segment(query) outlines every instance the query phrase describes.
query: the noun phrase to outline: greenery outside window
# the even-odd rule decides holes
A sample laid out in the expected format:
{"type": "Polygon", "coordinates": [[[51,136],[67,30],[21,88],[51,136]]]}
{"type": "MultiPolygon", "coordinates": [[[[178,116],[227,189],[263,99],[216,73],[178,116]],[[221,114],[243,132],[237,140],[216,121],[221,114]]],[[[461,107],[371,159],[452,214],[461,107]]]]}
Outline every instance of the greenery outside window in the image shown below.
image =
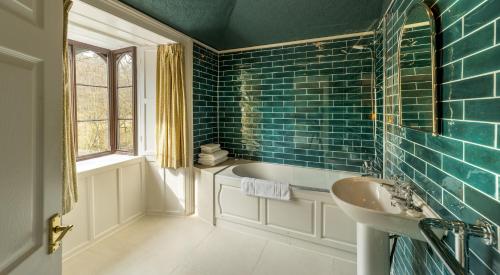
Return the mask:
{"type": "Polygon", "coordinates": [[[71,85],[73,93],[73,99],[77,153],[77,160],[87,159],[109,154],[120,153],[134,155],[136,154],[136,81],[136,48],[132,47],[115,50],[110,50],[74,41],[69,41],[69,50],[72,75],[71,80],[71,85]]]}

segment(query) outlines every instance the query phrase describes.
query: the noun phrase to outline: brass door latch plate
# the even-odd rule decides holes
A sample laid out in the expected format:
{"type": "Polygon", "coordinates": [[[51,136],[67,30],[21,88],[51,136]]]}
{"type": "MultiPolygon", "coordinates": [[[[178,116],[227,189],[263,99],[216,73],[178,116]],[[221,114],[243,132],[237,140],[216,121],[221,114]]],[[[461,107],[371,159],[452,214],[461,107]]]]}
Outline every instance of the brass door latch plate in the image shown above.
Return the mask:
{"type": "Polygon", "coordinates": [[[64,226],[61,224],[62,220],[60,214],[54,214],[49,220],[49,254],[50,254],[56,251],[61,245],[62,238],[73,228],[73,225],[64,226]]]}

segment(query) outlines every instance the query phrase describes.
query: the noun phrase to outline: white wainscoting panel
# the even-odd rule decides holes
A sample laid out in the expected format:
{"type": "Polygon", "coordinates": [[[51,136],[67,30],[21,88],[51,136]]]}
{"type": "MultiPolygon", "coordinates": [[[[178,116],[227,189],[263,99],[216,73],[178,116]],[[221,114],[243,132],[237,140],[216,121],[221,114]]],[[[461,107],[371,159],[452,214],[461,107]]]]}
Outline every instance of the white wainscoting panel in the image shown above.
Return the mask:
{"type": "Polygon", "coordinates": [[[74,225],[74,229],[64,237],[64,250],[73,250],[86,244],[93,238],[93,231],[89,231],[93,224],[93,217],[90,221],[91,203],[91,198],[89,190],[90,181],[91,177],[84,177],[78,176],[78,194],[79,198],[73,210],[63,216],[63,224],[70,224],[74,225]]]}
{"type": "Polygon", "coordinates": [[[337,206],[332,204],[322,203],[323,221],[322,238],[331,240],[332,241],[343,241],[355,245],[356,243],[356,230],[352,229],[356,227],[356,223],[349,217],[337,206]]]}
{"type": "Polygon", "coordinates": [[[305,234],[314,235],[315,233],[315,201],[304,199],[296,198],[289,201],[267,200],[267,206],[266,217],[268,225],[281,228],[286,230],[290,230],[305,234]]]}
{"type": "Polygon", "coordinates": [[[215,191],[214,198],[216,207],[215,212],[215,221],[216,225],[233,227],[237,230],[241,230],[259,234],[281,241],[332,255],[337,258],[344,268],[349,271],[355,265],[356,254],[356,227],[354,222],[339,210],[329,193],[304,190],[293,189],[291,201],[284,201],[246,196],[240,191],[238,178],[233,178],[221,175],[215,175],[215,191]]]}
{"type": "Polygon", "coordinates": [[[143,200],[144,194],[142,185],[136,183],[142,182],[142,178],[141,163],[137,163],[125,167],[119,168],[120,176],[120,191],[121,189],[120,203],[122,211],[120,219],[121,222],[125,222],[139,215],[143,212],[143,200]]]}
{"type": "Polygon", "coordinates": [[[224,216],[228,216],[234,218],[246,220],[251,222],[260,223],[260,199],[256,197],[247,196],[242,193],[239,188],[227,185],[217,185],[218,207],[218,211],[219,215],[224,216]]]}
{"type": "Polygon", "coordinates": [[[98,237],[100,235],[118,225],[119,221],[118,208],[118,181],[117,170],[112,170],[100,173],[92,177],[91,182],[93,186],[94,208],[94,237],[98,237]]]}
{"type": "Polygon", "coordinates": [[[63,242],[63,259],[65,260],[79,253],[99,240],[120,229],[145,214],[145,196],[146,190],[144,173],[145,162],[143,157],[120,158],[115,161],[108,161],[113,157],[109,156],[107,161],[100,161],[107,164],[91,169],[82,169],[78,176],[78,190],[79,200],[74,209],[63,217],[64,224],[74,224],[73,230],[67,234],[63,242]]]}

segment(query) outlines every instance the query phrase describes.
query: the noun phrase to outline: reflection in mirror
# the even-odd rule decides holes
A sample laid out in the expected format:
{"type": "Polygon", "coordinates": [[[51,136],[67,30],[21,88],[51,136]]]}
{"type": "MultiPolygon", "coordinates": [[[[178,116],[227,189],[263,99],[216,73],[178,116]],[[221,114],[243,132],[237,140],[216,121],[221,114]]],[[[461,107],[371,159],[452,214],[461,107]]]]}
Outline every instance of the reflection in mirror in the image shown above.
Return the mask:
{"type": "Polygon", "coordinates": [[[435,107],[435,98],[436,94],[435,87],[434,36],[432,12],[423,4],[418,4],[408,10],[400,36],[399,55],[400,99],[400,125],[406,127],[437,134],[436,116],[435,107]]]}

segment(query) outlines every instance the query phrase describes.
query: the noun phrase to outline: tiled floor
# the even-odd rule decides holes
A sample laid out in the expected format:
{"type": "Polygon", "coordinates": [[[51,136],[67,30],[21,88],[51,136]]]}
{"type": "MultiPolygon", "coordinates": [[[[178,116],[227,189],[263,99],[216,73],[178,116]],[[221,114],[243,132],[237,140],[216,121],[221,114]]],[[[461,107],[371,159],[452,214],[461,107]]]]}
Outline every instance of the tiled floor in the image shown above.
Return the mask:
{"type": "Polygon", "coordinates": [[[147,216],[123,230],[100,242],[96,245],[63,263],[63,275],[70,275],[111,274],[116,275],[138,274],[143,275],[169,274],[180,275],[239,275],[254,274],[285,275],[302,274],[306,275],[336,274],[334,259],[328,256],[259,237],[221,228],[214,228],[195,217],[155,217],[147,216]]]}

